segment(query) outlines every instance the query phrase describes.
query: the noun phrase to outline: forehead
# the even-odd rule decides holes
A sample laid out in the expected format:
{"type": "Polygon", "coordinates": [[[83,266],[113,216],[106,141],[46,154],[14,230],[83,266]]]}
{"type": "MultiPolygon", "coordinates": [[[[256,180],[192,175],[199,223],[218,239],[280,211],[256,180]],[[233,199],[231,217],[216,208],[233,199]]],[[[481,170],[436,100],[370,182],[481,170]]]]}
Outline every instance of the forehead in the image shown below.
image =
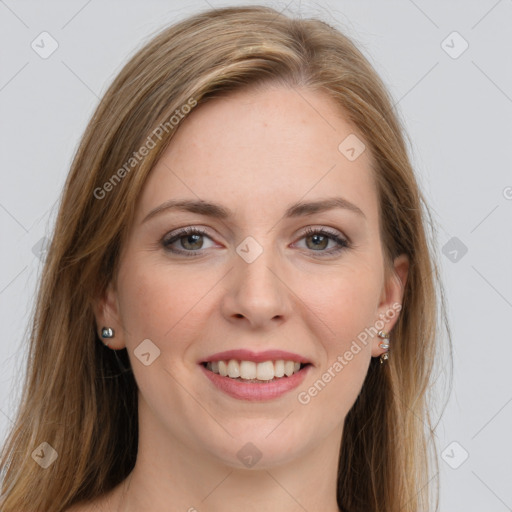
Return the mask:
{"type": "Polygon", "coordinates": [[[363,139],[343,115],[341,110],[329,96],[322,92],[281,87],[270,87],[260,90],[240,91],[208,102],[197,107],[182,121],[172,141],[150,174],[141,195],[137,216],[139,220],[152,208],[172,198],[200,199],[225,204],[242,216],[275,211],[278,205],[288,205],[301,199],[307,201],[339,194],[359,206],[370,220],[377,220],[377,197],[369,150],[364,150],[355,160],[347,158],[345,141],[357,151],[362,149],[363,139]]]}

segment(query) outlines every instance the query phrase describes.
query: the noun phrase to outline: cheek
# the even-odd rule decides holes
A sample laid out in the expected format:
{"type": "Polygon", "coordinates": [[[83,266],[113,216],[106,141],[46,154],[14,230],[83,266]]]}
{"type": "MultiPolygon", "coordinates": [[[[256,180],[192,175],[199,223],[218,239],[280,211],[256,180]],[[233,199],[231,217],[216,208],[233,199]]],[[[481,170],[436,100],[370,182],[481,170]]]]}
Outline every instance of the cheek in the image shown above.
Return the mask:
{"type": "Polygon", "coordinates": [[[302,285],[301,296],[308,297],[307,306],[314,314],[310,316],[313,329],[317,332],[323,331],[319,339],[323,349],[320,358],[320,366],[314,380],[301,390],[302,394],[299,400],[301,404],[309,403],[319,411],[331,411],[323,417],[333,428],[340,418],[344,418],[354,403],[360,391],[367,373],[371,357],[371,329],[378,319],[377,310],[380,289],[379,284],[380,277],[375,266],[360,260],[340,269],[321,279],[315,279],[314,284],[302,285]]]}
{"type": "Polygon", "coordinates": [[[159,344],[183,330],[187,324],[187,317],[194,317],[197,322],[196,310],[207,290],[208,280],[200,279],[195,279],[187,273],[160,265],[125,265],[123,282],[119,288],[120,306],[120,312],[124,327],[128,334],[127,345],[132,345],[140,339],[151,338],[159,344]]]}
{"type": "Polygon", "coordinates": [[[379,295],[375,272],[369,273],[368,269],[358,269],[354,267],[349,270],[345,269],[324,282],[324,287],[310,287],[308,307],[322,322],[316,322],[315,331],[322,325],[322,334],[319,339],[323,349],[320,358],[320,365],[313,379],[307,381],[307,385],[299,389],[298,400],[311,414],[317,414],[323,418],[322,428],[328,430],[337,427],[352,407],[360,392],[366,376],[371,358],[371,328],[377,319],[376,311],[379,295]]]}
{"type": "Polygon", "coordinates": [[[373,325],[378,318],[376,317],[380,288],[380,277],[376,271],[362,261],[352,262],[322,276],[317,275],[314,280],[306,279],[296,283],[297,289],[300,289],[299,295],[304,301],[308,309],[313,315],[321,320],[324,332],[328,336],[322,338],[326,344],[326,348],[329,353],[341,350],[367,328],[373,325]]]}

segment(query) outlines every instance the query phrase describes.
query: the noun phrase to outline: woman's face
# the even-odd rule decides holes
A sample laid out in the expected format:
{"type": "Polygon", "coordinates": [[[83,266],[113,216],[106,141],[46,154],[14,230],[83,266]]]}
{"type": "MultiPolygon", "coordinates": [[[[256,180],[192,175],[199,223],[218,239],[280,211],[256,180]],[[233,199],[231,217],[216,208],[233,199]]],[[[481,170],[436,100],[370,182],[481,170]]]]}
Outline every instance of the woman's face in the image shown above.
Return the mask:
{"type": "Polygon", "coordinates": [[[95,310],[99,328],[104,325],[116,329],[110,348],[127,348],[138,387],[141,434],[164,451],[169,447],[228,465],[268,467],[287,462],[327,442],[340,441],[344,419],[361,389],[372,357],[383,353],[375,330],[389,331],[397,320],[407,268],[406,257],[395,260],[397,275],[386,280],[379,232],[377,192],[370,166],[370,155],[331,99],[319,92],[274,87],[263,90],[240,92],[199,106],[180,124],[178,132],[148,178],[137,206],[135,221],[121,257],[118,280],[95,310]],[[297,369],[292,361],[306,364],[295,376],[280,375],[297,369]],[[170,201],[189,205],[182,207],[156,209],[170,201]]]}

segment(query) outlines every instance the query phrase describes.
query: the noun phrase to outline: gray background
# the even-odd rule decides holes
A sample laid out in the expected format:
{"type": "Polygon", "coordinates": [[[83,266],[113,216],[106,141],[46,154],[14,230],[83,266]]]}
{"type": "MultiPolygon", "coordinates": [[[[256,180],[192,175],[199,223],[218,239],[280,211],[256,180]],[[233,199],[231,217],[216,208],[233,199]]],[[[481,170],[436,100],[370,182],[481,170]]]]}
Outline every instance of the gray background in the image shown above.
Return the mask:
{"type": "MultiPolygon", "coordinates": [[[[434,2],[425,0],[310,2],[291,1],[266,3],[290,14],[317,15],[353,37],[384,79],[400,109],[411,143],[411,154],[421,185],[437,220],[439,261],[446,288],[454,347],[454,388],[436,433],[439,448],[442,511],[501,512],[512,509],[512,389],[510,321],[512,317],[512,171],[510,154],[512,129],[512,0],[434,2]]],[[[3,334],[0,346],[0,437],[4,438],[15,410],[25,357],[25,331],[44,254],[44,237],[50,234],[57,200],[85,125],[103,92],[130,55],[162,27],[200,9],[240,3],[201,0],[188,6],[184,1],[124,1],[74,0],[65,2],[0,0],[0,116],[1,170],[0,205],[0,323],[3,334]],[[46,30],[59,46],[46,60],[31,47],[33,40],[40,53],[51,48],[49,36],[38,36],[46,30]]]]}

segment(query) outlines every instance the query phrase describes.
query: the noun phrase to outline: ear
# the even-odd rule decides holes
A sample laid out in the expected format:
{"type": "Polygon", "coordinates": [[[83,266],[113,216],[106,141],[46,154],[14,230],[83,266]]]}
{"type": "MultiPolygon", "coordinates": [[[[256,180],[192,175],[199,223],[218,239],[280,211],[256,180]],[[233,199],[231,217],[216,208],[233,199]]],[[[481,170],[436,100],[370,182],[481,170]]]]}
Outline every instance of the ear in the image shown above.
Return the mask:
{"type": "Polygon", "coordinates": [[[124,332],[122,328],[119,311],[119,306],[117,298],[117,293],[112,284],[110,282],[103,294],[97,299],[93,305],[93,309],[96,322],[96,329],[100,340],[106,344],[112,349],[117,350],[121,349],[125,347],[124,332]],[[114,333],[114,338],[105,338],[101,337],[103,327],[109,327],[113,329],[114,333]]]}
{"type": "MultiPolygon", "coordinates": [[[[409,259],[406,254],[402,254],[394,259],[393,269],[386,277],[378,309],[378,319],[375,321],[381,320],[377,325],[384,325],[381,330],[387,333],[389,333],[398,320],[399,315],[402,308],[402,301],[409,270],[409,259]]],[[[386,351],[378,346],[382,339],[375,335],[372,347],[372,357],[380,356],[386,351]]],[[[392,346],[392,334],[390,340],[392,346]]]]}

